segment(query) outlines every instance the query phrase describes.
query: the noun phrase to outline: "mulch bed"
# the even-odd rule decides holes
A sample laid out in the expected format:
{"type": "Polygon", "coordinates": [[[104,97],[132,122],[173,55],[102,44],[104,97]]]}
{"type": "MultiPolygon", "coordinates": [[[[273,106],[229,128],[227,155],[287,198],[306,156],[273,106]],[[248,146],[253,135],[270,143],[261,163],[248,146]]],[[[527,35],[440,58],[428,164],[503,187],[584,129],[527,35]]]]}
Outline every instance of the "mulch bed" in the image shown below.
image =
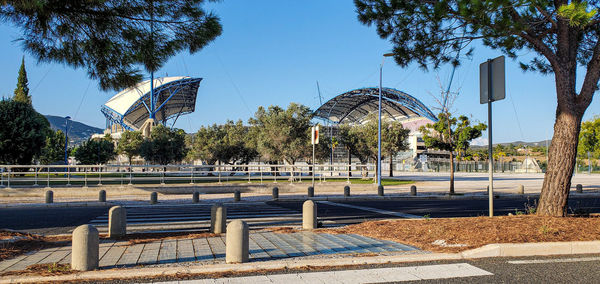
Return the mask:
{"type": "Polygon", "coordinates": [[[414,246],[426,250],[437,252],[458,252],[496,243],[556,242],[567,241],[583,241],[600,240],[600,217],[540,217],[533,215],[518,216],[455,218],[370,221],[335,229],[318,229],[317,232],[337,234],[356,234],[379,239],[389,240],[414,246]]]}

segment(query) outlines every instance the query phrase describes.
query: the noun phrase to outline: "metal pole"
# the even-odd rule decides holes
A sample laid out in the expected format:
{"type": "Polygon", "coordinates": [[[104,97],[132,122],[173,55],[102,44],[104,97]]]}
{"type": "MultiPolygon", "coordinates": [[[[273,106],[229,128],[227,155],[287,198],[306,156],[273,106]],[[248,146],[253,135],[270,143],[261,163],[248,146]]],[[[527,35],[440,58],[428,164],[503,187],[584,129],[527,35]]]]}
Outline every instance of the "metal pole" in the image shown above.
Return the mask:
{"type": "Polygon", "coordinates": [[[312,178],[312,186],[314,189],[315,183],[315,178],[314,180],[315,172],[315,144],[313,140],[312,151],[312,174],[311,172],[312,178]]]}
{"type": "Polygon", "coordinates": [[[492,135],[492,61],[490,58],[488,61],[488,144],[489,166],[489,190],[488,194],[489,200],[489,216],[492,217],[494,216],[493,203],[494,194],[493,193],[493,158],[492,135]]]}
{"type": "Polygon", "coordinates": [[[377,165],[377,180],[378,186],[381,186],[381,126],[382,94],[382,75],[383,61],[380,67],[379,93],[378,104],[378,144],[377,165]]]}
{"type": "Polygon", "coordinates": [[[66,116],[68,117],[65,117],[66,122],[65,131],[65,149],[64,160],[64,164],[67,165],[68,163],[68,129],[68,125],[70,118],[70,116],[66,116]]]}

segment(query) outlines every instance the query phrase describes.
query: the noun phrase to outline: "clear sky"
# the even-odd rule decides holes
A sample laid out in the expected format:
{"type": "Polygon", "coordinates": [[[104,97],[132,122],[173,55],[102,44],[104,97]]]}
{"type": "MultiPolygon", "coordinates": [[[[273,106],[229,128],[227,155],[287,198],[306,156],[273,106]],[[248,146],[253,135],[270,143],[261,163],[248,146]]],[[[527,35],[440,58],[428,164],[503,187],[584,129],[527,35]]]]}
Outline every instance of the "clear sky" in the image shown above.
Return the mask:
{"type": "MultiPolygon", "coordinates": [[[[387,41],[379,38],[374,27],[367,27],[358,22],[352,1],[324,0],[290,1],[265,0],[257,1],[226,0],[206,6],[221,17],[224,33],[206,48],[193,55],[185,53],[175,56],[156,74],[173,76],[184,75],[204,78],[199,88],[196,112],[180,118],[175,126],[194,133],[200,126],[240,119],[247,121],[259,106],[277,105],[286,106],[291,102],[303,103],[315,110],[320,104],[316,85],[319,81],[324,101],[354,88],[377,86],[382,55],[391,51],[392,45],[387,41]]],[[[516,62],[507,59],[506,74],[507,98],[494,104],[494,142],[529,141],[540,141],[551,137],[556,105],[556,98],[553,76],[545,76],[535,73],[523,73],[516,62]]],[[[30,56],[25,54],[26,65],[34,107],[43,114],[66,116],[93,126],[104,127],[105,121],[99,107],[117,92],[103,92],[98,89],[98,83],[89,79],[84,71],[59,64],[38,63],[30,56]]],[[[419,99],[433,110],[437,105],[434,97],[440,93],[440,82],[446,88],[452,68],[448,65],[428,73],[414,66],[403,68],[396,65],[391,58],[386,58],[383,71],[383,86],[399,89],[419,99]]],[[[457,70],[451,89],[460,93],[453,107],[457,113],[469,115],[476,121],[487,122],[487,106],[479,104],[479,63],[502,54],[481,46],[476,46],[473,60],[465,60],[457,70]]],[[[0,96],[12,96],[23,51],[16,40],[20,35],[19,29],[0,24],[0,96]]],[[[600,100],[595,98],[585,115],[584,120],[600,114],[600,100]]],[[[527,58],[531,52],[523,51],[520,56],[527,58]]]]}

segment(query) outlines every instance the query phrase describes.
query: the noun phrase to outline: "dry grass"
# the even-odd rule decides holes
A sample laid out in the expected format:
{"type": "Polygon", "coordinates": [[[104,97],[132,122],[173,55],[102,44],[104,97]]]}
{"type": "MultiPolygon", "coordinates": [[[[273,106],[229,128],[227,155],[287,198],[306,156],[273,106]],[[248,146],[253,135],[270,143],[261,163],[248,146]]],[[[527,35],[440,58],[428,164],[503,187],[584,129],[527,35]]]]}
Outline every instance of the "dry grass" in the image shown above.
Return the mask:
{"type": "Polygon", "coordinates": [[[12,271],[0,273],[0,276],[12,276],[17,275],[22,276],[27,275],[50,276],[62,275],[74,273],[76,271],[72,271],[69,264],[45,263],[47,264],[37,264],[29,266],[26,270],[20,271],[12,271]]]}
{"type": "Polygon", "coordinates": [[[32,251],[48,248],[67,245],[70,241],[70,237],[46,237],[38,235],[9,231],[0,231],[0,236],[4,239],[8,239],[14,237],[20,237],[20,240],[13,242],[0,244],[0,261],[11,258],[32,251]]]}
{"type": "Polygon", "coordinates": [[[301,230],[291,227],[267,227],[269,228],[265,228],[261,231],[264,231],[282,234],[290,234],[295,233],[300,231],[301,230]]]}
{"type": "Polygon", "coordinates": [[[596,217],[581,218],[573,217],[561,218],[555,217],[521,216],[455,218],[411,220],[395,220],[371,221],[335,229],[319,229],[318,232],[338,234],[357,234],[369,237],[394,241],[411,245],[423,249],[438,252],[457,252],[480,247],[487,244],[498,243],[554,242],[567,241],[583,241],[600,240],[600,218],[596,217]],[[442,246],[431,244],[437,240],[444,240],[449,246],[442,246]],[[451,247],[451,245],[465,245],[460,247],[451,247]]]}

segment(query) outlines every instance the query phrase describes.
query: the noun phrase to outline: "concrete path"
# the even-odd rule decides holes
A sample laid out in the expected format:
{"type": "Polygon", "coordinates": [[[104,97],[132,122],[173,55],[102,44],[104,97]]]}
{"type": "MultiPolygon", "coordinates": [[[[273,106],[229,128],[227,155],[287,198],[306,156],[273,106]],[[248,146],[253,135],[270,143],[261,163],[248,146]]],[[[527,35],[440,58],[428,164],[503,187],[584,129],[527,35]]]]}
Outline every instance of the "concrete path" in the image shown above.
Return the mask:
{"type": "MultiPolygon", "coordinates": [[[[282,234],[270,232],[252,232],[250,236],[250,261],[264,261],[284,258],[339,254],[376,253],[426,253],[413,247],[389,241],[379,240],[352,234],[344,235],[319,234],[311,232],[302,232],[287,234],[282,234]]],[[[225,257],[225,236],[189,239],[173,239],[159,240],[147,243],[131,244],[127,241],[100,240],[100,269],[123,267],[130,267],[138,265],[154,265],[174,263],[189,263],[194,262],[207,264],[224,263],[225,257]]],[[[0,272],[24,270],[30,265],[48,263],[58,263],[69,264],[71,259],[71,246],[52,248],[42,250],[0,262],[0,272]]]]}
{"type": "Polygon", "coordinates": [[[161,282],[156,284],[173,284],[177,283],[186,284],[195,284],[238,283],[242,284],[251,283],[340,283],[348,284],[358,283],[381,283],[411,281],[441,279],[445,279],[480,276],[489,276],[494,274],[466,263],[456,263],[454,264],[445,264],[403,267],[334,271],[268,275],[241,277],[210,279],[204,279],[183,281],[161,282]]]}

